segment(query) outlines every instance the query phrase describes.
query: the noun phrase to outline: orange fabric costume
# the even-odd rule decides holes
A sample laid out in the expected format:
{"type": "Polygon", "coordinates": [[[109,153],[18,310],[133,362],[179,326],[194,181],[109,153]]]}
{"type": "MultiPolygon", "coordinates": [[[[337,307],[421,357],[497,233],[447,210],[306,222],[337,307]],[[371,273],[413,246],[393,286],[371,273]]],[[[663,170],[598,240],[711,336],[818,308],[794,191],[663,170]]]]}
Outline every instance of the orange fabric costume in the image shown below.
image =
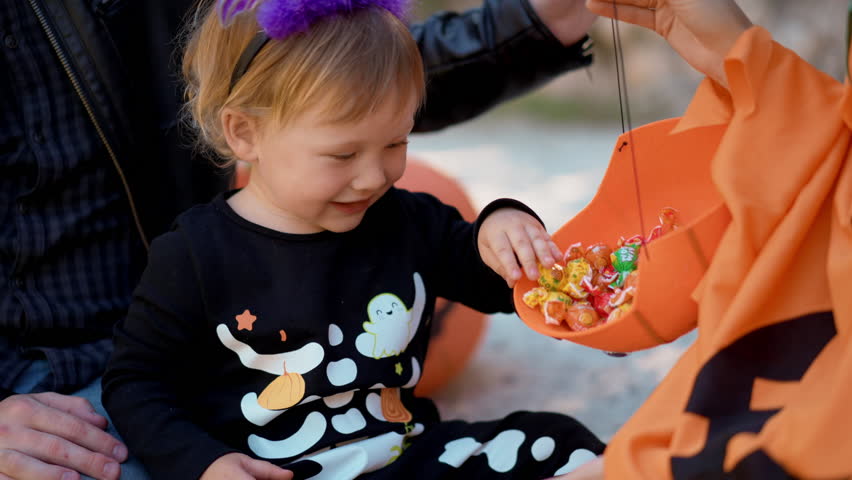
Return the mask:
{"type": "Polygon", "coordinates": [[[711,124],[728,124],[712,164],[712,177],[733,216],[707,272],[694,295],[699,304],[697,339],[640,409],[614,437],[605,454],[606,480],[743,478],[767,480],[778,478],[836,479],[852,477],[852,267],[852,131],[852,88],[817,70],[789,50],[774,42],[766,30],[755,26],[743,34],[724,61],[730,94],[707,79],[699,88],[677,131],[711,124]]]}

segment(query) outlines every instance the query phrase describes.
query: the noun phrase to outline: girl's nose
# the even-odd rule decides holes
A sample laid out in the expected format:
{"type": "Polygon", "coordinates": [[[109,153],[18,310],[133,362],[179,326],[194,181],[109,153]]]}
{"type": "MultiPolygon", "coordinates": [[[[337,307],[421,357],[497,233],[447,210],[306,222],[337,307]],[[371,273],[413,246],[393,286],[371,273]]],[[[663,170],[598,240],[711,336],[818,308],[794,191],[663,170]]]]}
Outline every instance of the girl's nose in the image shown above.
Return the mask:
{"type": "Polygon", "coordinates": [[[352,186],[354,190],[377,190],[384,186],[387,180],[387,176],[383,165],[381,161],[372,159],[365,162],[360,168],[358,173],[353,181],[352,186]]]}

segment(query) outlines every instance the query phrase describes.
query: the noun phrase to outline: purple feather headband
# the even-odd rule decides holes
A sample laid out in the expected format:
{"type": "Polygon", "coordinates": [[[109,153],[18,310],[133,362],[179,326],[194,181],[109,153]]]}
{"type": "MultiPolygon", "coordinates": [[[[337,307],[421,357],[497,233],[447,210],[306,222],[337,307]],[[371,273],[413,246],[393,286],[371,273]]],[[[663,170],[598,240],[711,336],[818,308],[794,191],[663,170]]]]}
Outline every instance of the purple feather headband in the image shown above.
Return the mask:
{"type": "Polygon", "coordinates": [[[257,22],[262,29],[249,44],[237,63],[231,79],[230,90],[244,74],[252,60],[266,43],[271,39],[281,40],[293,34],[305,31],[319,20],[332,16],[347,13],[374,6],[387,10],[400,19],[404,19],[407,13],[407,0],[233,0],[219,0],[217,7],[220,20],[224,26],[229,25],[238,14],[256,9],[257,22]]]}

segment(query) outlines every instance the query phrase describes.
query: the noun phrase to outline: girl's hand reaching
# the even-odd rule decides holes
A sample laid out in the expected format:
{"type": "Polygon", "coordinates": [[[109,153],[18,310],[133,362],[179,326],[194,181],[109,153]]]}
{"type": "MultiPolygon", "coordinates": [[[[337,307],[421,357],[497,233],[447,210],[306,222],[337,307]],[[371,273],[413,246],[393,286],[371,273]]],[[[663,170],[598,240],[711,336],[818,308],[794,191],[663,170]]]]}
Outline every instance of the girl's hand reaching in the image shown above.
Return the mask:
{"type": "Polygon", "coordinates": [[[292,480],[293,476],[293,472],[281,468],[268,462],[254,459],[246,455],[234,452],[224,455],[216,460],[208,467],[200,478],[202,480],[292,480]]]}
{"type": "Polygon", "coordinates": [[[531,281],[539,277],[538,262],[549,268],[563,255],[539,221],[525,212],[512,208],[501,208],[490,214],[481,224],[477,240],[478,248],[483,262],[504,278],[509,286],[513,287],[524,273],[531,281]]]}

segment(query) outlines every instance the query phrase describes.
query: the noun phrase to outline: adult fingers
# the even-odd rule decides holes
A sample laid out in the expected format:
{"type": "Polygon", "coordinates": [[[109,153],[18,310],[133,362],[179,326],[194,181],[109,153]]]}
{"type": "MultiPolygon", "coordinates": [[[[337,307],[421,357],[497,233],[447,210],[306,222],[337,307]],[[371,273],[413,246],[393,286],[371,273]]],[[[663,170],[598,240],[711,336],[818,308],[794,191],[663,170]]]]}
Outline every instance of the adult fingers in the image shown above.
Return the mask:
{"type": "MultiPolygon", "coordinates": [[[[5,429],[4,433],[8,434],[8,438],[3,438],[3,449],[12,450],[48,465],[82,473],[99,480],[117,480],[120,475],[120,466],[116,460],[103,454],[91,451],[63,438],[35,430],[18,426],[12,426],[5,429]],[[9,439],[13,439],[10,446],[9,439]]],[[[20,459],[16,454],[6,458],[14,462],[20,459]]],[[[6,472],[7,466],[0,466],[0,471],[6,472]]],[[[36,477],[40,478],[53,478],[51,477],[36,477]]],[[[27,465],[33,465],[30,461],[27,465]]]]}
{"type": "MultiPolygon", "coordinates": [[[[41,402],[45,397],[23,397],[21,402],[12,408],[17,411],[18,417],[28,419],[25,425],[31,429],[58,437],[88,450],[112,457],[120,462],[125,460],[127,456],[127,449],[123,444],[100,428],[74,414],[71,414],[41,402]]],[[[66,397],[60,401],[63,406],[71,410],[78,410],[85,407],[81,404],[72,401],[77,397],[61,396],[66,397]]],[[[48,400],[56,405],[56,397],[48,400]]]]}
{"type": "MultiPolygon", "coordinates": [[[[13,450],[42,462],[83,472],[97,479],[113,479],[118,477],[120,469],[118,463],[126,458],[127,450],[121,443],[95,425],[76,416],[43,403],[45,395],[15,395],[0,401],[0,449],[13,450]]],[[[79,411],[87,405],[71,397],[58,395],[54,397],[47,396],[49,402],[60,403],[68,410],[79,411]]],[[[15,459],[19,457],[13,455],[5,457],[15,459]]]]}
{"type": "Polygon", "coordinates": [[[95,411],[91,404],[87,399],[80,397],[59,394],[54,392],[45,392],[43,393],[34,394],[31,396],[44,404],[56,409],[75,416],[96,426],[102,429],[106,428],[108,424],[107,419],[95,411]]]}
{"type": "Polygon", "coordinates": [[[23,453],[10,449],[0,449],[0,480],[12,479],[19,480],[78,480],[80,477],[78,473],[66,468],[46,463],[23,453]]]}
{"type": "Polygon", "coordinates": [[[615,7],[611,1],[603,0],[587,0],[587,8],[592,12],[604,17],[615,19],[640,26],[651,30],[655,30],[656,20],[654,11],[642,6],[618,5],[615,7]]]}

